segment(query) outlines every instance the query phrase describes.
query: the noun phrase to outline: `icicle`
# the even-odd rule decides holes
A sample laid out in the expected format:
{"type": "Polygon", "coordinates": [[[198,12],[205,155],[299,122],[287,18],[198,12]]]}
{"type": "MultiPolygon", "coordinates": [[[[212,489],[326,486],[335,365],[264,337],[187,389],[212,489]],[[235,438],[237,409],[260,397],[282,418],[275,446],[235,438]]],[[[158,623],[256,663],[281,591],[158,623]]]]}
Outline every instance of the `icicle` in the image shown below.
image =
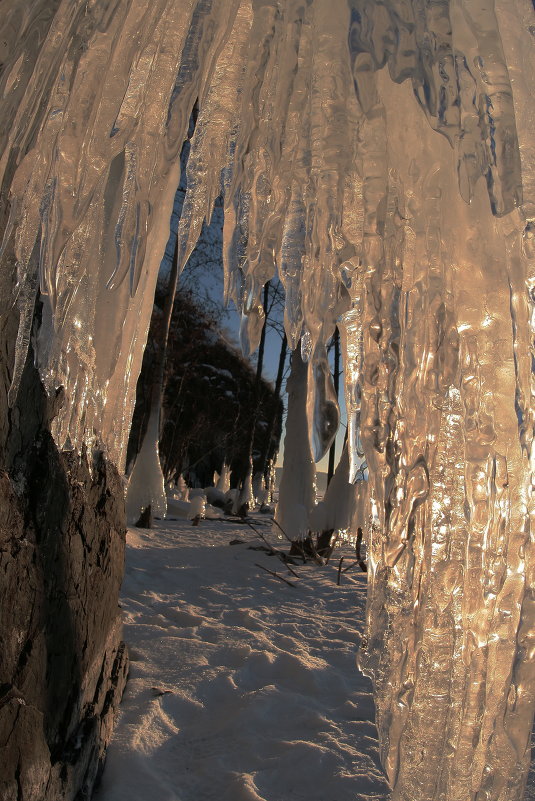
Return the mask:
{"type": "Polygon", "coordinates": [[[319,461],[327,452],[337,432],[340,419],[340,412],[328,361],[326,349],[323,345],[318,345],[309,363],[307,413],[309,424],[309,429],[312,433],[311,442],[314,460],[319,461]]]}
{"type": "Polygon", "coordinates": [[[214,203],[221,190],[221,172],[230,157],[230,144],[237,114],[252,15],[250,2],[242,2],[236,14],[233,28],[217,60],[211,82],[207,82],[205,96],[202,101],[191,144],[191,150],[187,167],[187,190],[178,230],[179,244],[179,263],[182,268],[188,259],[199,237],[204,219],[209,220],[214,203]]]}
{"type": "Polygon", "coordinates": [[[242,313],[240,329],[240,344],[243,355],[246,359],[256,350],[260,341],[262,330],[264,324],[265,316],[261,304],[257,304],[254,308],[250,310],[248,314],[242,313]]]}

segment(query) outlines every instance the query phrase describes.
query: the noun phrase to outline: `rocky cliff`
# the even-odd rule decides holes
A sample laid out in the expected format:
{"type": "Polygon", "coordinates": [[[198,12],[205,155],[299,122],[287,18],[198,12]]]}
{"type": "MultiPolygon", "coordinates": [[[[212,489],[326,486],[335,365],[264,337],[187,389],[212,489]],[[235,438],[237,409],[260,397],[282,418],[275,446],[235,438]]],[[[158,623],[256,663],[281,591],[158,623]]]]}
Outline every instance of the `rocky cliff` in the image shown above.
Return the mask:
{"type": "MultiPolygon", "coordinates": [[[[63,398],[61,390],[53,404],[46,396],[30,353],[15,407],[8,411],[3,395],[0,488],[0,798],[4,801],[79,801],[90,798],[113,727],[114,716],[125,685],[128,660],[122,637],[118,596],[123,573],[125,533],[123,494],[120,476],[102,452],[76,454],[58,450],[50,434],[50,422],[63,398]]],[[[8,375],[9,353],[5,350],[0,362],[4,376],[8,375]]]]}

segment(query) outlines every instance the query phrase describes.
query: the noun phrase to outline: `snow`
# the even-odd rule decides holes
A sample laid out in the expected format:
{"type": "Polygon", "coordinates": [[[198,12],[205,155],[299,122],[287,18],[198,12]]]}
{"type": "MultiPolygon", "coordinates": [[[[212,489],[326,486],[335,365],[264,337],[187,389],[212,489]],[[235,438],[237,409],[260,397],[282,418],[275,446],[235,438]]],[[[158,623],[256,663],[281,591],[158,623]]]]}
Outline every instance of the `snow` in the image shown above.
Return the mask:
{"type": "MultiPolygon", "coordinates": [[[[356,652],[361,635],[365,598],[365,576],[356,569],[343,575],[341,586],[336,585],[338,557],[351,555],[351,548],[340,549],[327,566],[296,564],[297,580],[276,557],[248,547],[263,544],[247,526],[221,521],[202,521],[198,527],[182,521],[164,521],[152,530],[132,529],[128,531],[126,573],[121,599],[131,660],[130,677],[96,801],[336,801],[384,801],[389,793],[380,765],[370,682],[356,668],[356,652]],[[254,564],[259,564],[295,583],[292,588],[254,564]],[[228,545],[234,539],[244,540],[244,544],[228,545]]],[[[266,535],[269,531],[268,522],[259,515],[253,524],[266,535]]],[[[275,548],[285,545],[268,535],[275,548]]]]}
{"type": "Polygon", "coordinates": [[[222,368],[217,368],[216,366],[209,364],[200,364],[199,367],[209,370],[215,374],[233,381],[235,380],[233,375],[229,370],[222,368]]]}

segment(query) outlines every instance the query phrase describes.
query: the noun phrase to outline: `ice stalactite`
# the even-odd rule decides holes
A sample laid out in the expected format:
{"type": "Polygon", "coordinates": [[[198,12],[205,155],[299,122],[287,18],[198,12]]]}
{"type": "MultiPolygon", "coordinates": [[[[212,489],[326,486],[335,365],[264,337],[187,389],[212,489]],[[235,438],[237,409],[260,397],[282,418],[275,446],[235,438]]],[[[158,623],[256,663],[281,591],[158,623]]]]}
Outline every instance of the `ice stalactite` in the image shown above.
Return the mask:
{"type": "Polygon", "coordinates": [[[397,167],[386,186],[387,198],[394,196],[403,225],[403,239],[391,249],[392,236],[383,238],[383,256],[368,277],[362,389],[361,432],[368,463],[375,518],[370,539],[369,643],[360,661],[374,676],[384,759],[396,799],[425,798],[499,799],[520,798],[530,753],[528,747],[533,709],[533,676],[524,662],[533,631],[526,615],[532,591],[530,576],[530,482],[527,413],[530,389],[527,379],[529,263],[521,264],[518,247],[526,225],[519,208],[498,220],[491,214],[485,184],[474,184],[470,206],[461,199],[455,174],[448,167],[449,145],[421,124],[416,115],[401,119],[395,110],[411,99],[406,85],[396,86],[380,73],[377,83],[383,105],[389,160],[397,167]],[[519,258],[510,265],[511,247],[519,258]]]}
{"type": "Polygon", "coordinates": [[[37,359],[51,390],[63,384],[67,400],[57,419],[55,434],[60,445],[103,442],[118,463],[122,462],[133,397],[177,175],[179,153],[193,104],[198,100],[199,113],[188,166],[188,187],[179,234],[181,261],[187,258],[220,190],[224,190],[224,288],[243,313],[242,337],[253,349],[262,327],[261,290],[277,269],[286,291],[285,327],[292,350],[300,343],[308,368],[308,418],[315,456],[327,449],[339,416],[325,365],[325,345],[338,323],[344,351],[351,477],[366,460],[369,472],[369,590],[367,640],[360,662],[374,679],[383,758],[397,801],[517,801],[522,796],[535,691],[531,656],[534,640],[532,515],[533,403],[532,371],[535,282],[535,107],[532,87],[535,16],[530,0],[311,0],[110,0],[4,0],[0,113],[12,123],[2,134],[2,197],[8,201],[3,242],[2,304],[19,304],[18,366],[23,363],[36,291],[45,299],[37,359]]]}
{"type": "Polygon", "coordinates": [[[96,437],[105,444],[115,462],[123,463],[135,387],[148,327],[158,268],[168,234],[169,220],[179,172],[178,159],[192,108],[214,57],[226,35],[231,3],[192,2],[84,2],[12,2],[3,9],[2,118],[13,121],[3,134],[0,176],[10,206],[3,239],[4,258],[16,267],[8,272],[2,304],[19,304],[21,323],[12,392],[16,391],[31,324],[31,312],[38,287],[45,303],[38,359],[49,386],[64,384],[69,401],[55,420],[55,436],[62,446],[68,436],[75,447],[96,437]]]}

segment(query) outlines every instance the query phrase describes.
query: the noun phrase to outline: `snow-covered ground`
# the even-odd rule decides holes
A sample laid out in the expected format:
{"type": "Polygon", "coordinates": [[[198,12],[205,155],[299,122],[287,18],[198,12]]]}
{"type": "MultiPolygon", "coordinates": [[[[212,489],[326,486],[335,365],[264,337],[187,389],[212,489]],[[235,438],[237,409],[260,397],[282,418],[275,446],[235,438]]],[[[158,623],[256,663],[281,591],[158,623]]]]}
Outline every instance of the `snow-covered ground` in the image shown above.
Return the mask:
{"type": "MultiPolygon", "coordinates": [[[[341,586],[335,584],[340,555],[348,565],[354,552],[348,545],[337,551],[328,566],[296,565],[297,579],[276,557],[247,547],[263,544],[247,526],[221,521],[204,521],[196,528],[187,521],[168,521],[151,530],[129,530],[125,581],[122,596],[126,639],[130,647],[131,671],[118,725],[109,752],[98,801],[369,801],[388,798],[388,789],[380,766],[370,682],[358,672],[355,662],[365,603],[365,576],[356,568],[343,575],[341,586]],[[290,586],[256,565],[275,571],[296,586],[290,586]],[[245,544],[228,544],[238,538],[245,544]]],[[[278,547],[286,548],[287,543],[277,541],[264,519],[254,523],[278,547]]]]}

